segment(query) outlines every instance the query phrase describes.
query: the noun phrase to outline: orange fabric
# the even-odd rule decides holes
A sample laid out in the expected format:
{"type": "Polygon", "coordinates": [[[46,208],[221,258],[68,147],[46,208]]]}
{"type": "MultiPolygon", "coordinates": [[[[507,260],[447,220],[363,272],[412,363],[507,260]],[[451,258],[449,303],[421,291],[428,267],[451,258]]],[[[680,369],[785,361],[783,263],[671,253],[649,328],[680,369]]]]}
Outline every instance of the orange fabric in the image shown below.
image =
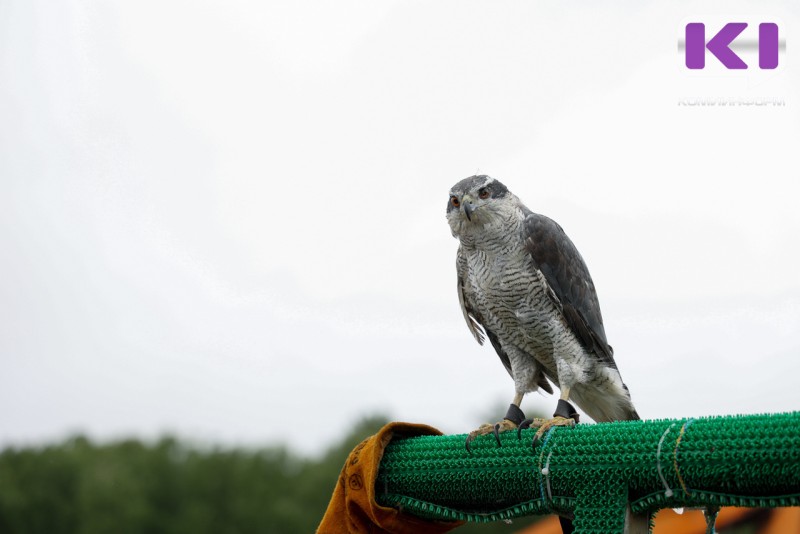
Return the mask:
{"type": "Polygon", "coordinates": [[[761,534],[795,534],[800,533],[800,507],[787,507],[785,508],[779,508],[775,509],[761,534]]]}
{"type": "Polygon", "coordinates": [[[399,436],[442,435],[437,429],[426,425],[396,422],[386,425],[376,434],[366,439],[353,450],[348,457],[342,470],[326,512],[317,530],[317,534],[440,534],[460,526],[462,522],[447,522],[427,521],[391,508],[378,505],[375,500],[375,483],[384,449],[393,438],[399,436]]]}
{"type": "MultiPolygon", "coordinates": [[[[671,509],[665,509],[658,512],[655,519],[655,526],[653,530],[653,534],[705,534],[706,530],[706,524],[705,517],[702,511],[697,509],[687,510],[682,514],[678,514],[671,509]]],[[[722,507],[717,517],[716,526],[719,529],[736,522],[742,519],[753,510],[746,508],[722,507]]]]}
{"type": "Polygon", "coordinates": [[[520,534],[527,534],[531,533],[540,534],[562,534],[562,529],[557,515],[550,515],[544,519],[535,523],[535,524],[521,531],[520,534]]]}

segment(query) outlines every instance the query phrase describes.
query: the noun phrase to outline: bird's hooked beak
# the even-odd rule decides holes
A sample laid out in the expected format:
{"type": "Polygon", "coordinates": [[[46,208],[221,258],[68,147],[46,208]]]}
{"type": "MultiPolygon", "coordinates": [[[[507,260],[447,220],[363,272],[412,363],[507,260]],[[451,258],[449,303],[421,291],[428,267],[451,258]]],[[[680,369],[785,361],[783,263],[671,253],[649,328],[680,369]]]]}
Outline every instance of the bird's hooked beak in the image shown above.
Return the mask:
{"type": "Polygon", "coordinates": [[[462,200],[463,205],[465,214],[468,220],[471,222],[471,216],[475,209],[473,204],[473,200],[471,196],[465,195],[462,200]]]}

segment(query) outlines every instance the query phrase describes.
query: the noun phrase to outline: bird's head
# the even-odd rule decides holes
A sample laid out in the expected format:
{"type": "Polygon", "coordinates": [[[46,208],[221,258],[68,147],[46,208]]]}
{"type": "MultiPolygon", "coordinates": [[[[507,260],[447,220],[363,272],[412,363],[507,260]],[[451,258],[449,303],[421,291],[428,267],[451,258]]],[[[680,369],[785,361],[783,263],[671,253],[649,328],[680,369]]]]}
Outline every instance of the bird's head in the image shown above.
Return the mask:
{"type": "Polygon", "coordinates": [[[482,231],[491,225],[502,222],[518,210],[519,203],[515,196],[510,192],[504,184],[486,175],[475,175],[460,181],[450,189],[446,216],[454,236],[460,238],[469,236],[482,231]]]}

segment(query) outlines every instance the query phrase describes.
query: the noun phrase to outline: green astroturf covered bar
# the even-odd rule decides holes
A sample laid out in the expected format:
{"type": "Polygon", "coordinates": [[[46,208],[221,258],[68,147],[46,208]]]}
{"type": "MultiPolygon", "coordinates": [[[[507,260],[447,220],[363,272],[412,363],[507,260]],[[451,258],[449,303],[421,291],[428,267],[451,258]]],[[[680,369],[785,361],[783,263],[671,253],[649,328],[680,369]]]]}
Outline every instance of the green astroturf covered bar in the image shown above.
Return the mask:
{"type": "Polygon", "coordinates": [[[507,519],[531,514],[574,513],[576,532],[623,532],[626,505],[636,514],[650,513],[662,508],[738,506],[771,507],[800,505],[800,412],[776,414],[582,424],[573,428],[553,427],[532,447],[533,430],[524,430],[520,441],[515,432],[501,434],[502,447],[498,447],[493,435],[481,436],[471,444],[472,454],[465,449],[465,435],[420,437],[394,440],[386,449],[376,483],[377,501],[429,519],[484,521],[507,519]]]}

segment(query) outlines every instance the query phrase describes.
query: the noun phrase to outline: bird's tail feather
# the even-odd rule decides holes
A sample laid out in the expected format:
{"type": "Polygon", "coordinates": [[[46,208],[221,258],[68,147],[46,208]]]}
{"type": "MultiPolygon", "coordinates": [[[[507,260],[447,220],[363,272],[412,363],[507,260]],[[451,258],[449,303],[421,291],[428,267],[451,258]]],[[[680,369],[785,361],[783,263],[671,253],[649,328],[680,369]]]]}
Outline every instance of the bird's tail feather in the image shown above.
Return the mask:
{"type": "Polygon", "coordinates": [[[641,420],[631,401],[630,397],[626,389],[623,394],[614,395],[607,392],[598,391],[591,388],[578,387],[573,387],[570,397],[587,415],[597,422],[604,422],[634,420],[641,420]]]}

